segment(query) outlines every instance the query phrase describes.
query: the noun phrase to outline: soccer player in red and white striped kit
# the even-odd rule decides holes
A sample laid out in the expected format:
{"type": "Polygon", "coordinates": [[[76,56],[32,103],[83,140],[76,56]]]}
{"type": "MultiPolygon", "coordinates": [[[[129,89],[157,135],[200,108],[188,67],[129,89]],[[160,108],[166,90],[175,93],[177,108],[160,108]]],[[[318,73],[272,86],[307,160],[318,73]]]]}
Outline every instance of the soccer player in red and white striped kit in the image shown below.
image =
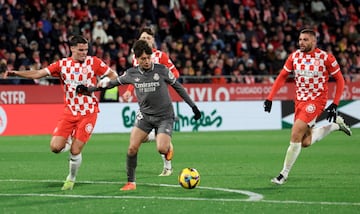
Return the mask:
{"type": "MultiPolygon", "coordinates": [[[[180,76],[179,72],[173,63],[169,58],[167,54],[164,52],[155,48],[155,34],[151,28],[149,27],[145,27],[141,30],[139,40],[143,40],[147,42],[152,49],[153,52],[151,56],[151,59],[153,63],[161,64],[166,66],[173,75],[177,78],[180,76]]],[[[159,176],[170,176],[173,172],[173,170],[171,160],[166,160],[165,155],[161,154],[161,156],[163,160],[164,166],[163,164],[163,169],[159,176]]],[[[131,98],[131,94],[134,89],[134,85],[129,85],[126,91],[122,96],[125,101],[127,101],[131,98]]],[[[154,141],[155,139],[155,133],[153,129],[152,133],[151,131],[145,140],[144,138],[144,142],[154,141]]],[[[133,66],[138,66],[139,64],[135,56],[136,55],[133,55],[132,62],[133,66]]],[[[171,147],[173,153],[173,144],[170,142],[171,147]]]]}
{"type": "Polygon", "coordinates": [[[61,190],[72,190],[75,182],[76,176],[82,162],[82,149],[90,138],[94,128],[99,110],[98,104],[98,100],[94,93],[81,93],[81,89],[78,85],[83,85],[88,87],[92,86],[96,86],[99,77],[107,77],[114,80],[119,75],[101,60],[94,56],[88,56],[88,41],[82,36],[75,35],[69,40],[72,56],[58,60],[47,67],[39,70],[23,71],[7,71],[5,76],[18,76],[26,78],[38,79],[47,76],[51,76],[60,78],[64,91],[65,107],[62,116],[58,122],[53,132],[50,144],[51,151],[55,153],[59,153],[66,150],[68,137],[72,136],[70,148],[69,173],[61,190]]]}
{"type": "Polygon", "coordinates": [[[316,47],[317,40],[315,32],[311,29],[305,29],[300,32],[298,43],[300,48],[288,56],[283,68],[274,83],[271,91],[264,103],[264,110],[270,114],[273,98],[277,92],[285,82],[289,74],[293,73],[296,87],[295,106],[295,114],[294,123],[291,131],[290,144],[287,150],[282,170],[278,176],[271,179],[271,182],[280,185],[286,181],[289,173],[300,153],[302,147],[309,147],[329,134],[334,131],[339,130],[350,136],[353,135],[348,125],[346,125],[343,118],[337,115],[337,110],[344,87],[344,79],[337,61],[333,55],[322,50],[316,47]],[[328,82],[330,75],[336,80],[336,92],[333,101],[325,110],[328,113],[326,119],[332,123],[319,127],[314,127],[317,119],[323,112],[328,98],[328,82]]]}

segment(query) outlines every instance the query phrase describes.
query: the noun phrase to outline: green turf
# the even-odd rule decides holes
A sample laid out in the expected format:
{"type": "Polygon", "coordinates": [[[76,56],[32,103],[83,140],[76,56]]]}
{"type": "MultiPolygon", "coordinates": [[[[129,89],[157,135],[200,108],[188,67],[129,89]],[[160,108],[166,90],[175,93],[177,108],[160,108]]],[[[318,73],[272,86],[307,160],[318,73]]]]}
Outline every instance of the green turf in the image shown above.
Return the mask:
{"type": "Polygon", "coordinates": [[[353,129],[353,136],[349,137],[337,131],[308,149],[303,149],[291,173],[287,183],[281,186],[276,186],[270,183],[270,179],[279,173],[289,141],[290,130],[270,131],[174,133],[175,156],[173,162],[175,173],[169,177],[157,177],[162,168],[162,161],[156,150],[154,142],[143,144],[138,155],[137,182],[137,191],[122,192],[118,189],[126,182],[125,161],[129,134],[95,134],[83,151],[83,162],[73,191],[61,191],[62,182],[68,171],[68,154],[52,154],[49,148],[50,136],[0,137],[0,213],[170,213],[287,213],[360,213],[360,168],[359,164],[360,150],[360,129],[353,129]],[[184,167],[194,167],[201,173],[201,182],[198,188],[191,190],[182,189],[177,183],[177,173],[184,167]],[[264,196],[260,201],[246,201],[250,198],[241,191],[248,191],[264,196]]]}

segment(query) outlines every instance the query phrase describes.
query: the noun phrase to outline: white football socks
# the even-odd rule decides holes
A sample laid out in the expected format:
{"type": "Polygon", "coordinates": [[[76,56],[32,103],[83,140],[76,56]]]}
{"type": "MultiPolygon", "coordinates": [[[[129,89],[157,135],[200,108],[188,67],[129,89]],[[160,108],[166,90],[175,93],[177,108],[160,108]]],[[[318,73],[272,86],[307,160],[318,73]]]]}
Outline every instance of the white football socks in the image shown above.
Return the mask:
{"type": "Polygon", "coordinates": [[[301,146],[302,148],[301,142],[293,143],[295,142],[290,142],[285,158],[283,168],[281,172],[280,172],[286,179],[288,176],[288,175],[296,160],[301,151],[301,146]]]}
{"type": "Polygon", "coordinates": [[[81,153],[77,155],[70,155],[69,166],[69,174],[66,179],[74,182],[79,169],[82,162],[82,155],[81,153]]]}
{"type": "Polygon", "coordinates": [[[335,123],[331,123],[331,124],[320,127],[314,128],[312,130],[312,136],[311,145],[319,141],[329,134],[334,131],[339,130],[339,125],[335,123]]]}
{"type": "Polygon", "coordinates": [[[172,169],[172,167],[171,160],[168,161],[168,159],[167,161],[164,154],[161,154],[162,160],[163,158],[164,168],[168,169],[172,169]]]}

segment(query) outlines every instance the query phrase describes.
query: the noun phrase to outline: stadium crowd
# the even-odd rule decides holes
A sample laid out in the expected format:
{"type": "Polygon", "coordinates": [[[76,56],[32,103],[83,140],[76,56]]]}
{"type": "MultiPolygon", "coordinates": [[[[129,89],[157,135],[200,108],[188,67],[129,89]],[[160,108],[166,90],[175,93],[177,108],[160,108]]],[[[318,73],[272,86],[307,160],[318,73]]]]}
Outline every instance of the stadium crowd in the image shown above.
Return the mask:
{"type": "MultiPolygon", "coordinates": [[[[68,41],[71,36],[79,34],[85,36],[90,42],[90,54],[100,58],[120,74],[131,65],[131,48],[138,36],[140,29],[146,26],[152,26],[156,33],[157,48],[167,53],[180,72],[182,83],[271,83],[282,67],[287,55],[297,48],[298,32],[304,28],[313,28],[317,33],[319,47],[334,54],[338,61],[347,82],[360,81],[360,0],[306,0],[302,1],[290,0],[173,0],[74,0],[70,1],[54,0],[0,0],[0,73],[6,69],[25,70],[42,68],[59,59],[70,55],[68,41]]],[[[20,84],[29,83],[29,80],[11,79],[0,83],[20,84]]],[[[46,79],[35,84],[56,84],[58,80],[46,79]]]]}

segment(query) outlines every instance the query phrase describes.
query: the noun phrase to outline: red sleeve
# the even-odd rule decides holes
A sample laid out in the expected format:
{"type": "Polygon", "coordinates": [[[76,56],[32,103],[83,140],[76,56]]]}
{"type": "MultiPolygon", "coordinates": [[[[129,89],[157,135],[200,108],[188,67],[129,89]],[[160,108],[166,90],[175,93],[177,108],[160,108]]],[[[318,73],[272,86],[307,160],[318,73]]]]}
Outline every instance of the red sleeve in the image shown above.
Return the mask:
{"type": "Polygon", "coordinates": [[[329,54],[328,53],[328,57],[326,61],[325,60],[325,65],[328,72],[332,75],[333,75],[337,72],[340,71],[340,67],[334,56],[335,55],[329,54]]]}
{"type": "Polygon", "coordinates": [[[336,93],[334,98],[333,101],[334,104],[338,105],[340,101],[342,93],[343,93],[343,91],[345,83],[342,73],[339,71],[337,72],[333,75],[333,76],[336,81],[336,93]]]}
{"type": "Polygon", "coordinates": [[[341,72],[340,67],[336,59],[332,54],[328,54],[328,57],[326,61],[325,60],[325,65],[328,72],[333,76],[336,81],[336,92],[335,96],[333,100],[333,103],[337,105],[339,104],[344,87],[345,83],[343,76],[341,72]]]}
{"type": "Polygon", "coordinates": [[[110,69],[108,65],[107,65],[101,60],[97,57],[94,56],[93,59],[93,69],[96,75],[102,76],[103,75],[107,73],[110,69]]]}
{"type": "Polygon", "coordinates": [[[60,70],[61,72],[60,65],[60,60],[57,61],[49,65],[47,68],[50,73],[51,76],[55,77],[59,77],[60,75],[60,70]]]}
{"type": "Polygon", "coordinates": [[[164,52],[162,52],[161,59],[160,57],[159,63],[164,65],[173,73],[176,78],[179,78],[180,75],[179,72],[171,60],[169,59],[168,55],[164,52]]]}
{"type": "Polygon", "coordinates": [[[281,87],[284,85],[287,78],[289,74],[289,72],[284,69],[283,68],[277,77],[267,98],[269,100],[273,100],[273,98],[281,87]]]}

